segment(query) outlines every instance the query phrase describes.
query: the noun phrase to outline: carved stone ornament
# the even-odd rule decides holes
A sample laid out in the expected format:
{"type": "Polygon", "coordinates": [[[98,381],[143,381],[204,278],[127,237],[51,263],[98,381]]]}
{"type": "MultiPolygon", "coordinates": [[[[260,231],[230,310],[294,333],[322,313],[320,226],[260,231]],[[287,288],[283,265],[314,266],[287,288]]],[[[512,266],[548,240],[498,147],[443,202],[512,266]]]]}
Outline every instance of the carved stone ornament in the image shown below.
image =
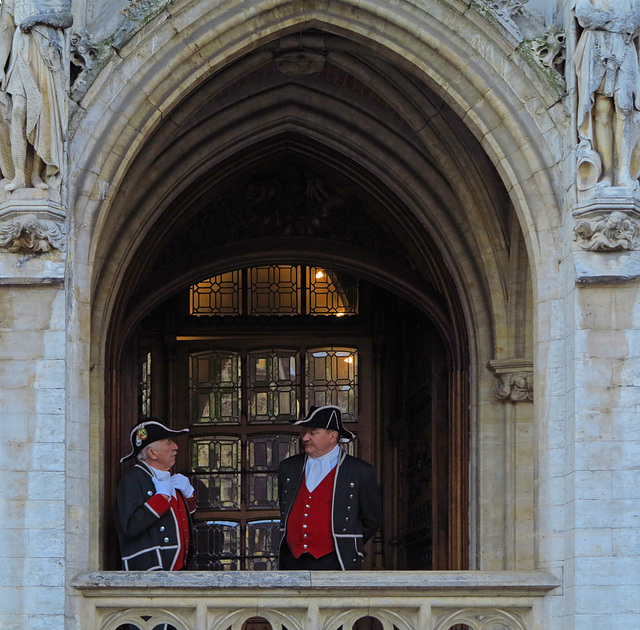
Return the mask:
{"type": "Polygon", "coordinates": [[[533,401],[534,392],[533,381],[533,364],[531,360],[525,359],[512,359],[510,360],[493,360],[489,362],[487,366],[493,373],[497,380],[494,387],[494,395],[497,400],[503,402],[528,402],[533,401]]]}
{"type": "Polygon", "coordinates": [[[95,47],[91,44],[88,33],[86,29],[74,30],[70,38],[71,53],[70,60],[72,64],[71,79],[73,84],[81,72],[84,73],[92,68],[97,54],[95,47]]]}
{"type": "Polygon", "coordinates": [[[529,0],[477,0],[478,4],[489,11],[493,15],[510,31],[515,35],[520,35],[519,29],[513,18],[521,12],[524,5],[529,0]]]}
{"type": "Polygon", "coordinates": [[[574,233],[574,239],[583,250],[602,252],[628,251],[640,249],[640,202],[635,198],[622,198],[600,199],[581,206],[573,213],[575,218],[574,233]]]}
{"type": "Polygon", "coordinates": [[[531,41],[531,50],[538,62],[546,69],[556,72],[558,80],[564,85],[563,69],[565,60],[565,52],[566,34],[555,25],[548,29],[543,38],[531,41]]]}
{"type": "Polygon", "coordinates": [[[129,4],[120,11],[128,20],[138,21],[145,18],[148,18],[163,9],[167,5],[169,4],[169,0],[130,0],[129,4]]]}
{"type": "Polygon", "coordinates": [[[311,74],[320,72],[324,69],[325,61],[325,57],[322,53],[318,52],[300,50],[298,51],[290,51],[278,54],[277,53],[275,58],[276,66],[280,72],[286,75],[298,75],[311,74]]]}
{"type": "MultiPolygon", "coordinates": [[[[47,253],[54,250],[65,251],[66,246],[65,215],[60,206],[47,198],[36,199],[20,198],[0,203],[0,249],[13,253],[47,253]]],[[[25,188],[24,193],[29,192],[25,188]]]]}

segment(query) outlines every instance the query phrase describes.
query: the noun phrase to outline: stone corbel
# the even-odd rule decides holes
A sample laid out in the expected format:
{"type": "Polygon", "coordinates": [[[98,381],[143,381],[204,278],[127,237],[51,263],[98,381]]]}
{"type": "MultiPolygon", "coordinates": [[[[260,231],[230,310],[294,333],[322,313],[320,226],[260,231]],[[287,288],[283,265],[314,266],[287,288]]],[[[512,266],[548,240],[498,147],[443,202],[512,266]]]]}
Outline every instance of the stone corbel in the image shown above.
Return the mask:
{"type": "Polygon", "coordinates": [[[494,395],[497,400],[503,402],[522,402],[533,401],[533,362],[528,359],[508,359],[504,360],[491,360],[487,365],[497,380],[494,387],[494,395]]]}
{"type": "Polygon", "coordinates": [[[47,253],[54,250],[65,251],[66,247],[65,213],[58,199],[58,195],[48,191],[33,189],[19,189],[0,200],[0,250],[16,253],[47,253]]]}
{"type": "Polygon", "coordinates": [[[632,196],[617,197],[605,197],[592,200],[582,204],[573,212],[574,220],[574,238],[582,250],[602,252],[629,251],[639,249],[640,243],[640,201],[632,196]]]}

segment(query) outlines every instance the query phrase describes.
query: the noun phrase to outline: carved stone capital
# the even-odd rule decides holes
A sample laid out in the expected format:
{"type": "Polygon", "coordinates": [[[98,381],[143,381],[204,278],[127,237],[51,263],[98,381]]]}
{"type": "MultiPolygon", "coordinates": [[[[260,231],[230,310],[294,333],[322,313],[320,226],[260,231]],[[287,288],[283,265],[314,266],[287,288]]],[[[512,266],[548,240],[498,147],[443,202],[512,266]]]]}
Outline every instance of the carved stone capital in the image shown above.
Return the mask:
{"type": "Polygon", "coordinates": [[[612,196],[594,199],[580,205],[573,213],[575,221],[574,228],[574,239],[583,250],[602,252],[611,252],[636,250],[640,248],[640,201],[631,196],[612,196]]]}
{"type": "Polygon", "coordinates": [[[520,402],[533,401],[533,364],[531,360],[527,359],[508,359],[506,360],[492,360],[487,365],[497,379],[494,388],[494,394],[497,400],[504,402],[520,402]]]}
{"type": "Polygon", "coordinates": [[[31,189],[22,189],[17,191],[0,201],[0,248],[13,253],[46,253],[54,250],[65,251],[66,247],[65,213],[56,195],[48,195],[43,191],[31,189]]]}

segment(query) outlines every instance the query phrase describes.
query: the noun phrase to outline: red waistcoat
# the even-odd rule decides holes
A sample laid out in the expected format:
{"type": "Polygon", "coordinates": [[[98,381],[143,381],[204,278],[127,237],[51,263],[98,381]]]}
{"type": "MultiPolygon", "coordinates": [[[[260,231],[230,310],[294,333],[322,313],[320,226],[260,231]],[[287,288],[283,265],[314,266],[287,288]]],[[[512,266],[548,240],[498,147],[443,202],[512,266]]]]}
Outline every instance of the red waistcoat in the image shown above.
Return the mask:
{"type": "Polygon", "coordinates": [[[310,553],[314,558],[319,558],[335,550],[334,540],[332,534],[332,497],[336,467],[334,467],[311,493],[306,486],[306,479],[303,478],[299,491],[288,518],[287,525],[287,543],[294,557],[298,558],[304,553],[310,553]]]}

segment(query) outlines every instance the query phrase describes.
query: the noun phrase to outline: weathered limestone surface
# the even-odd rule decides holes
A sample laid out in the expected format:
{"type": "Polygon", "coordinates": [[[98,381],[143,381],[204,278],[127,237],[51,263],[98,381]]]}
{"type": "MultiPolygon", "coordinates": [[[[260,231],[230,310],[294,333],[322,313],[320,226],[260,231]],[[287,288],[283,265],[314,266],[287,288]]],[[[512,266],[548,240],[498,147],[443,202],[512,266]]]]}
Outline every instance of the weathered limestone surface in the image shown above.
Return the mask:
{"type": "MultiPolygon", "coordinates": [[[[4,628],[64,628],[65,586],[65,495],[69,471],[66,466],[65,447],[65,292],[62,284],[0,285],[0,423],[4,434],[0,447],[0,468],[3,485],[2,533],[3,565],[0,575],[0,598],[3,602],[0,614],[0,625],[4,628]]],[[[1,254],[3,264],[15,255],[1,254]]]]}

